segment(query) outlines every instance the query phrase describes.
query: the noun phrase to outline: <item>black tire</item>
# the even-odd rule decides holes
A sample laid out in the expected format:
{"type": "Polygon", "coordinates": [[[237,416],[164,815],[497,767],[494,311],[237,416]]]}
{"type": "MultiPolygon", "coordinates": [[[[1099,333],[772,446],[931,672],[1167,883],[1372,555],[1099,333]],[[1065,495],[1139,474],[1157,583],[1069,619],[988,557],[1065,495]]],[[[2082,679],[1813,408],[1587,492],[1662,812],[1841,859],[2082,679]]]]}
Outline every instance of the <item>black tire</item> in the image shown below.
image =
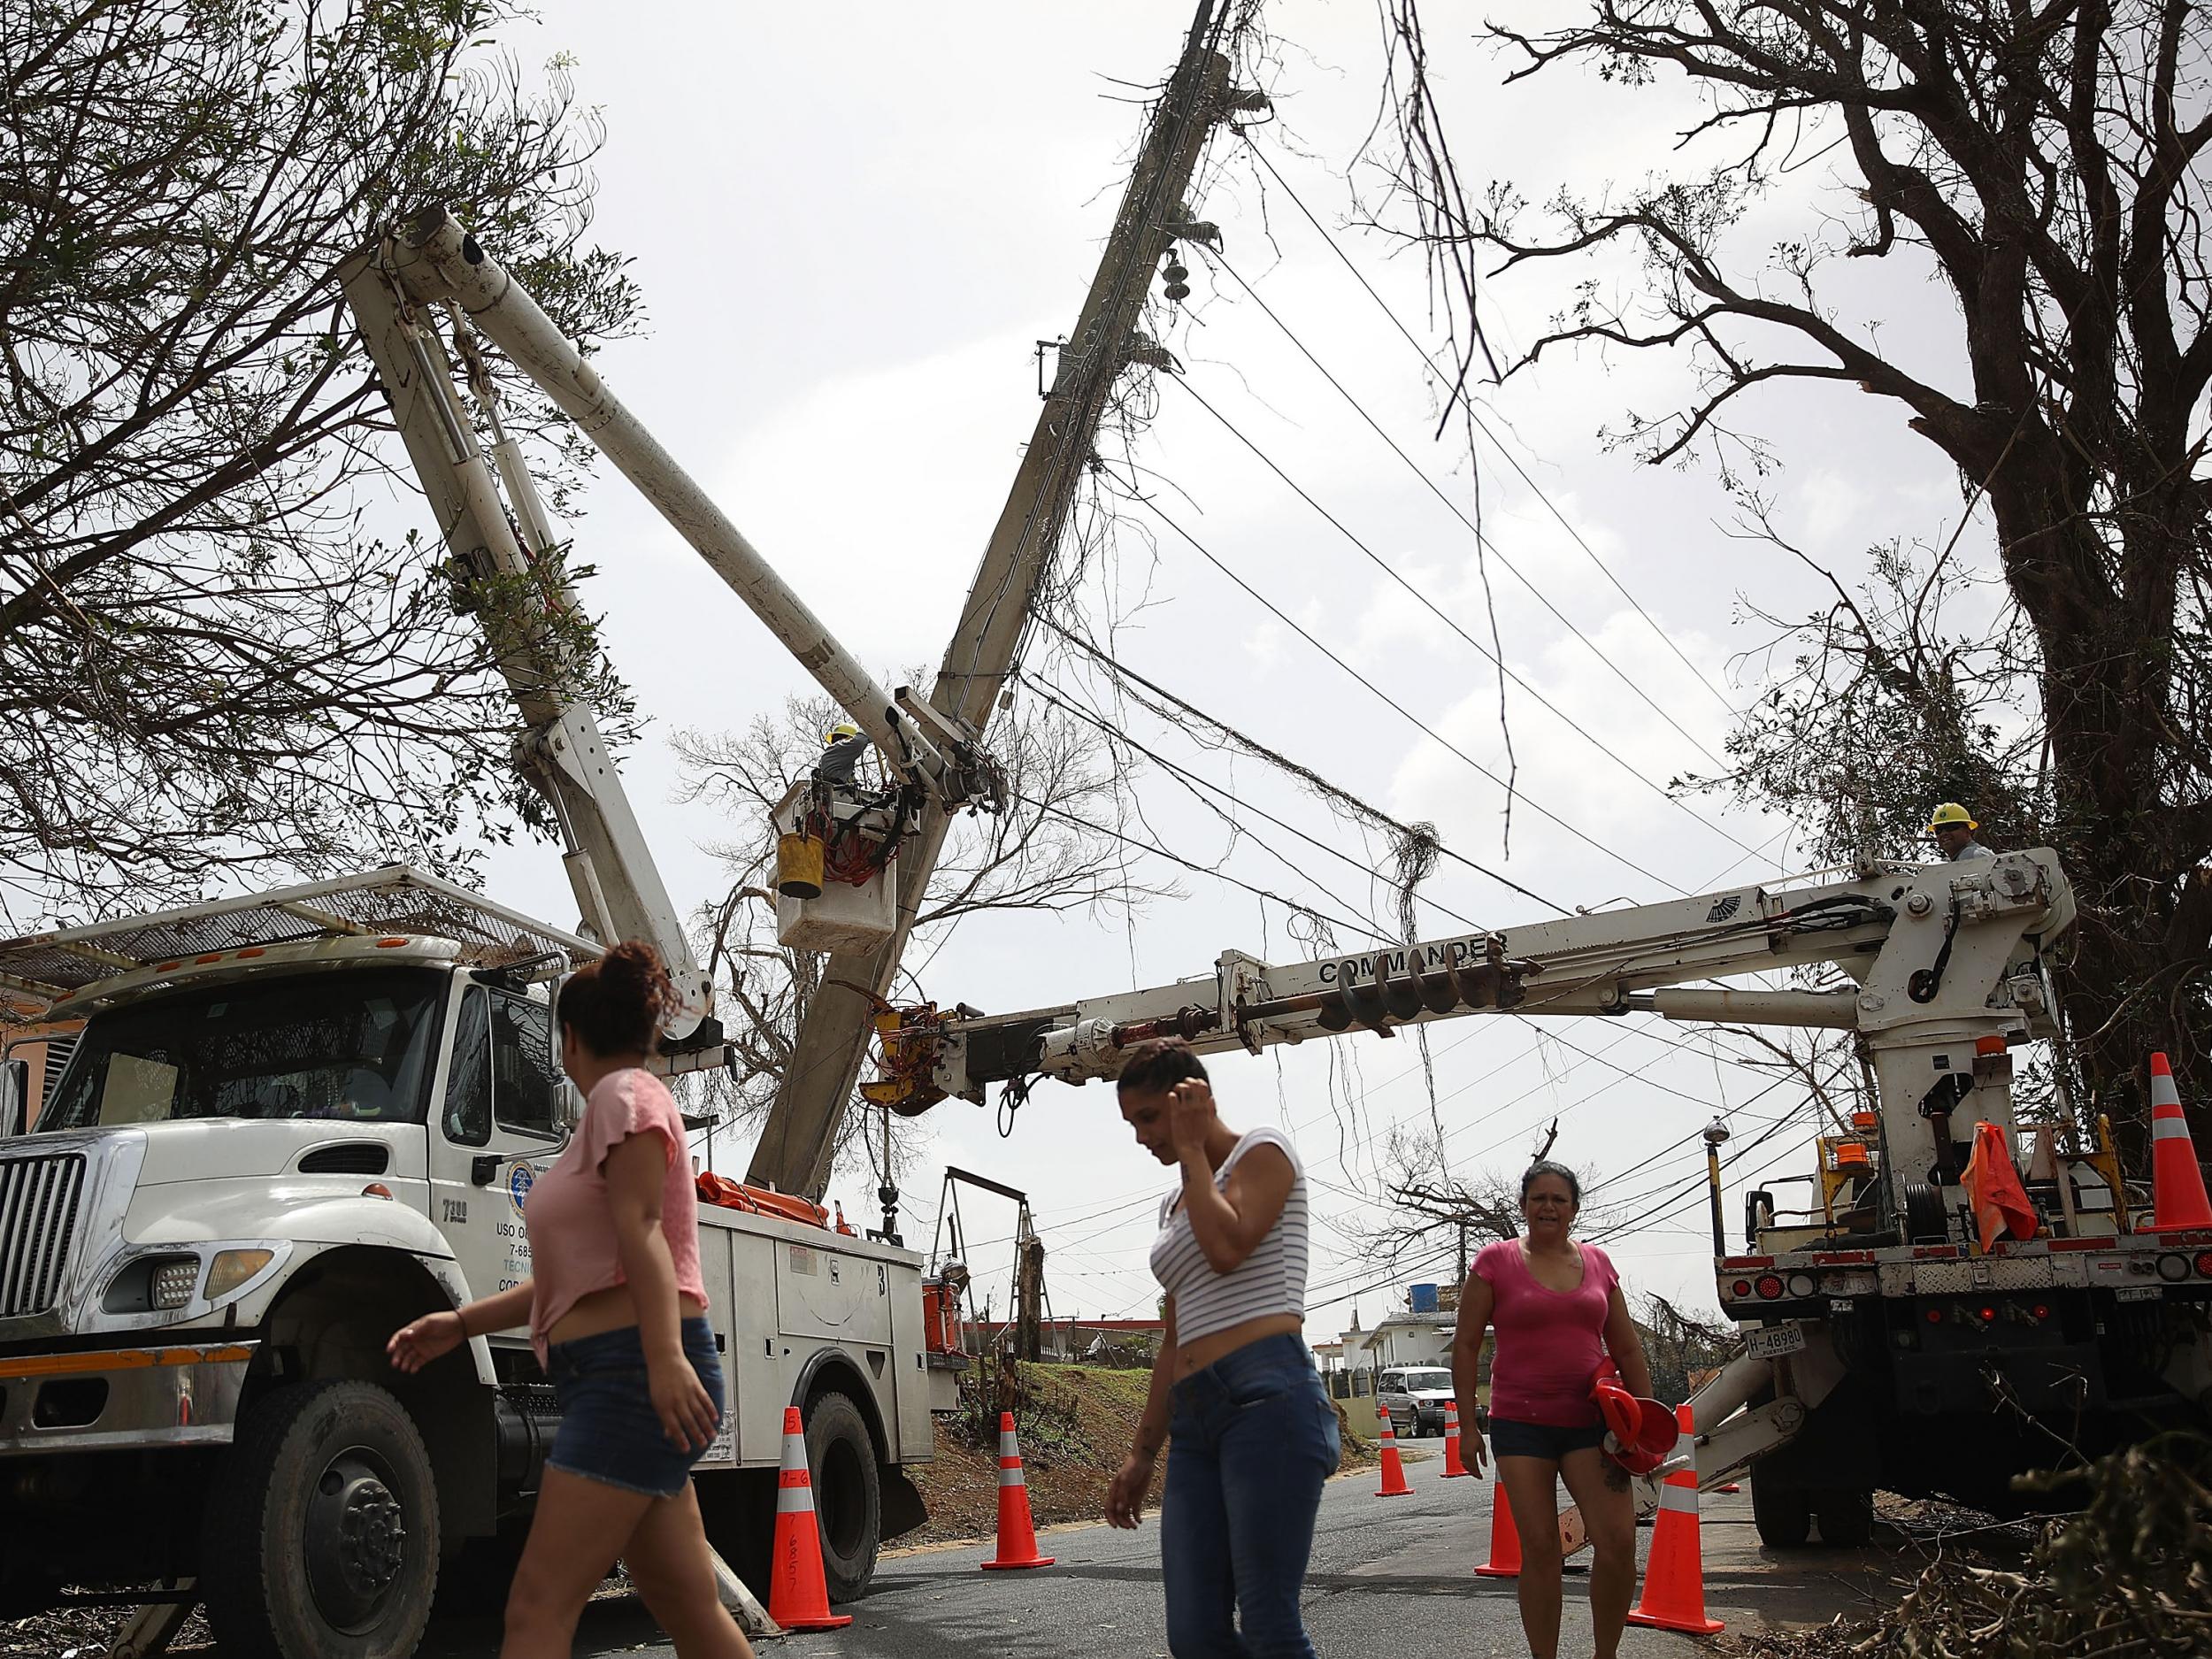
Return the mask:
{"type": "Polygon", "coordinates": [[[1763,1545],[1774,1549],[1801,1549],[1809,1540],[1812,1520],[1810,1494],[1802,1489],[1780,1486],[1770,1478],[1763,1479],[1755,1466],[1749,1476],[1755,1524],[1763,1545]]]}
{"type": "Polygon", "coordinates": [[[1835,1548],[1861,1548],[1870,1542],[1873,1522],[1872,1491],[1855,1489],[1830,1489],[1816,1494],[1813,1507],[1823,1542],[1835,1548]]]}
{"type": "Polygon", "coordinates": [[[405,1659],[416,1650],[430,1613],[438,1578],[440,1532],[434,1477],[420,1434],[400,1403],[384,1388],[357,1381],[324,1381],[285,1386],[266,1396],[247,1414],[210,1490],[203,1540],[200,1586],[225,1659],[405,1659]]]}
{"type": "Polygon", "coordinates": [[[773,1530],[777,1496],[777,1471],[771,1470],[719,1470],[695,1471],[693,1478],[704,1532],[713,1548],[764,1605],[770,1596],[773,1530]]]}
{"type": "Polygon", "coordinates": [[[856,1403],[842,1392],[826,1391],[815,1396],[805,1410],[805,1437],[827,1590],[832,1602],[854,1600],[865,1592],[876,1567],[880,1539],[880,1485],[875,1448],[864,1418],[856,1403]]]}
{"type": "Polygon", "coordinates": [[[503,1611],[527,1539],[530,1519],[527,1515],[503,1520],[494,1536],[468,1539],[451,1559],[442,1562],[436,1588],[433,1617],[439,1618],[478,1618],[496,1616],[503,1611]]]}

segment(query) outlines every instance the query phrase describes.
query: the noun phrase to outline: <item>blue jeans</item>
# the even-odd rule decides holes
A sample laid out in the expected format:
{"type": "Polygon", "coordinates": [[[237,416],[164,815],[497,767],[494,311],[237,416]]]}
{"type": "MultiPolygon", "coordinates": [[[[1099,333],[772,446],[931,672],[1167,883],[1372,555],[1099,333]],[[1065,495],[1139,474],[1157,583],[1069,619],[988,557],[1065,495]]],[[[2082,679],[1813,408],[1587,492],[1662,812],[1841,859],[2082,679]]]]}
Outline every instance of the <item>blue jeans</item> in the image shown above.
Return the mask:
{"type": "Polygon", "coordinates": [[[1251,1342],[1175,1384],[1161,1530],[1169,1643],[1174,1659],[1312,1659],[1314,1651],[1300,1620],[1299,1602],[1324,1482],[1337,1468],[1341,1449],[1336,1417],[1301,1338],[1285,1333],[1251,1342]]]}

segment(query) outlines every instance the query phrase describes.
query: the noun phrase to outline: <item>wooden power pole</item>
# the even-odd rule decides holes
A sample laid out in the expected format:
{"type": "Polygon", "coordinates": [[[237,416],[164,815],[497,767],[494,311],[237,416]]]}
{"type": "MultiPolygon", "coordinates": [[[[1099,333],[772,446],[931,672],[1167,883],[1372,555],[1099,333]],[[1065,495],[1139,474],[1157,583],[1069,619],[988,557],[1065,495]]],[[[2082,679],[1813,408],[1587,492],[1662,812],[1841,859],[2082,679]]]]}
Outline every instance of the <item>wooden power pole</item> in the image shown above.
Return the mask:
{"type": "MultiPolygon", "coordinates": [[[[1207,136],[1227,106],[1228,62],[1212,50],[1214,4],[1202,6],[1177,69],[1157,106],[1106,248],[1013,485],[986,549],[930,695],[934,708],[979,735],[986,732],[1026,629],[1038,584],[1049,569],[1114,385],[1128,364],[1132,338],[1160,254],[1182,234],[1189,180],[1207,136]]],[[[949,814],[932,805],[897,857],[898,916],[895,935],[874,950],[833,952],[805,1014],[779,1096],[749,1170],[749,1180],[815,1196],[826,1186],[837,1134],[872,1035],[874,1004],[857,987],[887,997],[949,827],[949,814]]]]}

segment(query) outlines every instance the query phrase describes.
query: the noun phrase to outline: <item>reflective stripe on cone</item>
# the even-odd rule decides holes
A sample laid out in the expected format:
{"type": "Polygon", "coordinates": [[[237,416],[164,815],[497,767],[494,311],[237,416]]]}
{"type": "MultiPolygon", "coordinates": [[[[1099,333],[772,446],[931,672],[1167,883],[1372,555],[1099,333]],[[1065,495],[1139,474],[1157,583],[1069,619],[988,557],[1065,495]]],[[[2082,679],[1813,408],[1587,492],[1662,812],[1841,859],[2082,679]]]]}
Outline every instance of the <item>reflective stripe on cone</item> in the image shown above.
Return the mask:
{"type": "Polygon", "coordinates": [[[1411,1490],[1405,1476],[1393,1427],[1386,1417],[1382,1431],[1380,1451],[1383,1483],[1377,1496],[1408,1495],[1411,1490]]]}
{"type": "MultiPolygon", "coordinates": [[[[1701,1567],[1697,1478],[1693,1468],[1669,1476],[1662,1488],[1641,1600],[1627,1617],[1630,1624],[1697,1634],[1709,1634],[1723,1631],[1724,1624],[1706,1616],[1701,1567]]],[[[1686,1403],[1677,1409],[1677,1419],[1686,1435],[1694,1432],[1691,1407],[1686,1403]]]]}
{"type": "Polygon", "coordinates": [[[795,1407],[786,1408],[772,1563],[769,1616],[787,1630],[836,1629],[853,1623],[851,1617],[830,1613],[822,1560],[819,1523],[815,1511],[802,1412],[795,1407]]]}
{"type": "Polygon", "coordinates": [[[2150,1091],[2153,1108],[2152,1139],[2154,1197],[2154,1233],[2212,1228],[2212,1208],[2170,1067],[2164,1053],[2154,1053],[2150,1058],[2150,1091]]]}
{"type": "Polygon", "coordinates": [[[1463,1461],[1461,1428],[1455,1402],[1448,1403],[1446,1409],[1445,1429],[1445,1465],[1441,1478],[1466,1477],[1471,1473],[1463,1461]]]}
{"type": "Polygon", "coordinates": [[[998,1535],[995,1557],[981,1563],[982,1570],[1013,1570],[1050,1566],[1056,1558],[1044,1556],[1039,1552],[1013,1417],[1010,1411],[1001,1413],[998,1493],[998,1535]]]}

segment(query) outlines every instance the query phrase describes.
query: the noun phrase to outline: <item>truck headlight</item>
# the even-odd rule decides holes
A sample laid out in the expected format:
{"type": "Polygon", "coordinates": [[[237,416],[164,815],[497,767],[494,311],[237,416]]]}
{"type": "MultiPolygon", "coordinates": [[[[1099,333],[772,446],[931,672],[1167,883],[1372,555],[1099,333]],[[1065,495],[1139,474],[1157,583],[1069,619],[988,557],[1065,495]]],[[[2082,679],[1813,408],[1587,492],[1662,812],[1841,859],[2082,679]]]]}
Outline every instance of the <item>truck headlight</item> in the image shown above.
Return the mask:
{"type": "Polygon", "coordinates": [[[224,1249],[216,1254],[210,1267],[205,1294],[211,1302],[218,1300],[250,1280],[268,1264],[274,1254],[268,1248],[224,1249]]]}
{"type": "Polygon", "coordinates": [[[128,1314],[173,1310],[192,1301],[203,1263],[196,1254],[143,1256],[126,1263],[111,1279],[102,1300],[104,1311],[113,1314],[128,1314]]]}
{"type": "Polygon", "coordinates": [[[167,1310],[180,1307],[191,1301],[198,1281],[201,1263],[196,1257],[187,1257],[154,1265],[151,1272],[150,1301],[156,1310],[167,1310]]]}

